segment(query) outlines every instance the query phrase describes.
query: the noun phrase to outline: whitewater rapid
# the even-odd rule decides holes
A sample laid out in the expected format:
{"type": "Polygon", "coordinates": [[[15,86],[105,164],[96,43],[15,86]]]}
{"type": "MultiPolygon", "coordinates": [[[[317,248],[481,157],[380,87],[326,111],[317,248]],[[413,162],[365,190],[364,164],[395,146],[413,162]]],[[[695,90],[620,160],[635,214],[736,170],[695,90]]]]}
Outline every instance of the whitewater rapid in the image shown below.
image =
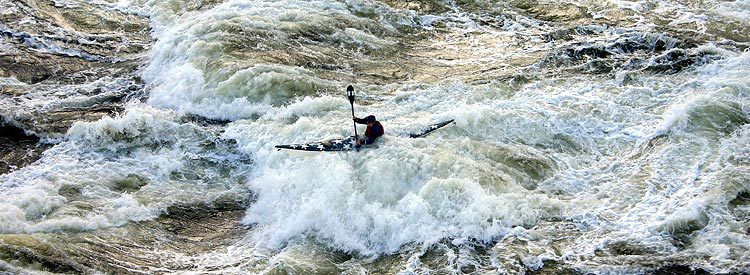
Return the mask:
{"type": "MultiPolygon", "coordinates": [[[[600,273],[648,273],[664,269],[747,273],[750,256],[750,148],[750,54],[747,49],[748,5],[745,1],[706,4],[663,1],[580,3],[547,0],[542,3],[487,3],[368,1],[158,1],[82,2],[119,12],[150,17],[153,42],[140,72],[142,93],[128,99],[120,113],[72,125],[37,162],[0,177],[0,245],[0,270],[31,271],[34,265],[14,262],[5,250],[33,242],[24,238],[54,239],[60,233],[76,242],[91,242],[128,255],[143,253],[166,261],[135,259],[121,264],[132,272],[329,273],[356,272],[387,273],[521,273],[551,268],[551,272],[600,273]],[[173,219],[187,219],[228,201],[237,203],[242,215],[227,220],[238,232],[227,245],[184,251],[170,246],[173,219]],[[356,88],[355,115],[376,115],[387,132],[375,148],[336,153],[300,153],[276,150],[273,145],[311,142],[352,135],[351,108],[343,90],[350,84],[356,88]],[[450,118],[457,122],[419,140],[408,138],[408,133],[450,118]],[[175,211],[186,204],[190,212],[175,211]]],[[[60,243],[58,249],[72,255],[90,255],[88,248],[60,243]]],[[[73,257],[86,271],[118,271],[73,257]]],[[[48,101],[35,100],[24,106],[39,108],[48,101]]],[[[74,1],[55,1],[60,8],[78,4],[74,1]]]]}

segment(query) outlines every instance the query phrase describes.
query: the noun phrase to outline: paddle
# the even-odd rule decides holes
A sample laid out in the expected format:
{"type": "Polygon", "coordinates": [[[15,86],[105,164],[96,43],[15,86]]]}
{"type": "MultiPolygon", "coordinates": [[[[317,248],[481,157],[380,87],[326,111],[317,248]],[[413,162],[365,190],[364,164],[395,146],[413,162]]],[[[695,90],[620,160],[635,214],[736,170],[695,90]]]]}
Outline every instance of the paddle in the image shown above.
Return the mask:
{"type": "MultiPolygon", "coordinates": [[[[355,97],[354,89],[352,85],[348,85],[347,88],[347,93],[349,101],[351,105],[352,111],[352,117],[355,117],[354,113],[354,109],[353,105],[355,97]]],[[[355,139],[358,137],[357,131],[356,122],[353,122],[354,125],[355,139]]]]}

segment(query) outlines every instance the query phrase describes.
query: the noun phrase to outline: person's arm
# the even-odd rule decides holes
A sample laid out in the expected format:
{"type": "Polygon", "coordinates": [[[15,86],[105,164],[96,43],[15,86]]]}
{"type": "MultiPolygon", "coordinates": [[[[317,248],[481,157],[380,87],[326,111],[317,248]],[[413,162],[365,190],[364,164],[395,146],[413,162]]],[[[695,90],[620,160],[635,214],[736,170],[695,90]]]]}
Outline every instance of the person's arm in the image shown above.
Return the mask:
{"type": "Polygon", "coordinates": [[[355,117],[353,117],[354,122],[360,124],[367,124],[367,121],[366,120],[355,117]]]}

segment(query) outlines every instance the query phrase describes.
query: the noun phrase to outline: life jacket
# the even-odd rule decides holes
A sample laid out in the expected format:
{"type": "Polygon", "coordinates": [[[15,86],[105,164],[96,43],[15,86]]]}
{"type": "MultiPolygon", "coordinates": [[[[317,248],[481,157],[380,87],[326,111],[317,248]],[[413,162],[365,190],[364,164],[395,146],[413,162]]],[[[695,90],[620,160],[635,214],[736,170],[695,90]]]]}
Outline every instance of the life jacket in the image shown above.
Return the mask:
{"type": "Polygon", "coordinates": [[[374,139],[383,135],[384,135],[384,129],[382,125],[381,125],[379,121],[375,121],[372,125],[367,127],[365,134],[368,138],[374,139]]]}

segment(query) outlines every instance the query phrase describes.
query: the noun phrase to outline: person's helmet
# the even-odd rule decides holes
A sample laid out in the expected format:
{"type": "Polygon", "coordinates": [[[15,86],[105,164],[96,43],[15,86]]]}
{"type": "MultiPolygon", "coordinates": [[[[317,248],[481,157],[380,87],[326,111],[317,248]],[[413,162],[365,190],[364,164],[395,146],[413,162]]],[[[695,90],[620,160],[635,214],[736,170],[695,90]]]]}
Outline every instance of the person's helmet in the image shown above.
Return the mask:
{"type": "Polygon", "coordinates": [[[367,122],[368,123],[372,123],[376,121],[376,119],[374,115],[369,115],[364,118],[367,122]]]}

